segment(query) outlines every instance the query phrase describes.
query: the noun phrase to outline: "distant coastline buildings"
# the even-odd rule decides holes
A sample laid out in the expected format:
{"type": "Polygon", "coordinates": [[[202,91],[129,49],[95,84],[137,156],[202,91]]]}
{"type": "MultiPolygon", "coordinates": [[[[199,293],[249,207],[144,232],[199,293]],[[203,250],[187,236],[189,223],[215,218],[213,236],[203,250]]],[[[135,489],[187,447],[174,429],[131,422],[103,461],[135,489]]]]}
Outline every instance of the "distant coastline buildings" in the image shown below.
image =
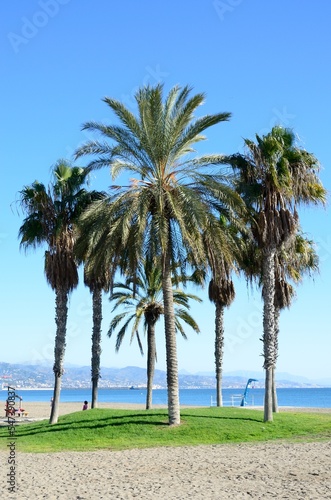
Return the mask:
{"type": "MultiPolygon", "coordinates": [[[[7,390],[8,384],[20,390],[53,390],[53,372],[51,366],[12,364],[0,362],[0,386],[2,390],[7,390]]],[[[102,377],[99,383],[99,387],[105,389],[129,389],[133,387],[137,389],[146,389],[146,368],[130,367],[122,368],[101,368],[102,377]]],[[[67,368],[63,376],[62,387],[66,389],[85,389],[91,387],[90,366],[67,368]]],[[[180,387],[184,389],[215,389],[215,376],[190,374],[184,373],[179,376],[180,387]]],[[[291,380],[277,380],[277,388],[303,388],[326,387],[331,385],[323,385],[312,382],[299,377],[295,377],[291,380]]],[[[247,375],[234,375],[228,376],[224,374],[223,379],[223,388],[230,388],[237,389],[244,388],[247,382],[247,375]]],[[[154,389],[166,389],[166,372],[156,369],[154,380],[154,389]]],[[[255,388],[264,388],[264,379],[262,371],[260,377],[253,375],[260,380],[254,383],[255,388]]]]}

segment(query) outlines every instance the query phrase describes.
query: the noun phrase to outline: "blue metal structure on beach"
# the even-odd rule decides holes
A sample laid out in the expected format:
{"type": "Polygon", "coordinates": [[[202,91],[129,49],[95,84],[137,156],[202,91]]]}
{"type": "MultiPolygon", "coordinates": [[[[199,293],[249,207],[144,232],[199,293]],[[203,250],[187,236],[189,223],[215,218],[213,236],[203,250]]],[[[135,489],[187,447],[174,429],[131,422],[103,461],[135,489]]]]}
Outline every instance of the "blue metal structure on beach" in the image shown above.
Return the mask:
{"type": "Polygon", "coordinates": [[[243,406],[247,405],[247,401],[246,399],[248,391],[252,382],[256,381],[257,382],[259,380],[251,378],[249,379],[248,379],[244,393],[240,405],[240,406],[244,407],[243,406]]]}

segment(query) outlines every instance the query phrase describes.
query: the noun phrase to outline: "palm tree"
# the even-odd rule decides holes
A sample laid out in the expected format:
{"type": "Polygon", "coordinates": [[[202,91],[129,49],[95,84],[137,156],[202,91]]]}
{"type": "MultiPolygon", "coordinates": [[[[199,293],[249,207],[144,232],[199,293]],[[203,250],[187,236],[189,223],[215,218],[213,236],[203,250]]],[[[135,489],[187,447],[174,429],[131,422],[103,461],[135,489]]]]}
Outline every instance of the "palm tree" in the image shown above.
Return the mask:
{"type": "Polygon", "coordinates": [[[84,268],[84,283],[89,289],[92,295],[93,325],[92,333],[91,362],[91,375],[92,389],[91,408],[97,408],[98,392],[98,384],[100,377],[101,340],[102,307],[102,292],[109,292],[112,280],[111,271],[106,269],[96,275],[93,271],[88,269],[87,263],[84,268]]]}
{"type": "Polygon", "coordinates": [[[138,110],[138,116],[133,115],[121,102],[110,98],[103,99],[119,119],[120,125],[113,126],[92,122],[85,123],[84,129],[99,132],[106,141],[90,141],[78,150],[76,156],[90,154],[98,156],[88,165],[90,169],[109,167],[114,180],[121,172],[134,174],[128,186],[114,186],[109,201],[96,204],[81,218],[84,226],[84,238],[89,240],[95,266],[101,268],[107,265],[108,260],[121,253],[123,269],[134,276],[140,261],[146,259],[153,260],[157,254],[161,259],[166,351],[169,425],[180,424],[177,347],[172,287],[172,270],[176,261],[184,271],[188,261],[187,254],[191,253],[190,261],[193,267],[208,265],[208,261],[204,239],[207,234],[215,256],[230,252],[218,220],[218,212],[226,207],[228,217],[233,219],[233,209],[242,205],[239,197],[227,184],[227,175],[212,171],[211,165],[219,165],[222,159],[221,155],[206,155],[193,158],[193,145],[205,138],[202,133],[211,126],[229,119],[230,113],[219,113],[194,119],[194,112],[204,101],[203,93],[189,97],[191,88],[173,87],[163,103],[163,86],[144,87],[135,94],[138,110]]]}
{"type": "Polygon", "coordinates": [[[216,402],[217,406],[222,406],[222,382],[223,362],[224,340],[224,309],[230,306],[235,297],[235,291],[233,282],[231,278],[229,270],[226,265],[224,274],[217,283],[213,278],[210,282],[208,292],[209,298],[215,305],[215,363],[216,385],[216,402]]]}
{"type": "MultiPolygon", "coordinates": [[[[87,253],[86,248],[81,247],[78,249],[76,243],[74,249],[76,258],[79,262],[84,264],[84,283],[89,289],[92,296],[92,318],[93,322],[91,344],[91,379],[92,385],[91,404],[91,408],[97,408],[98,392],[98,384],[101,377],[100,372],[101,344],[102,305],[102,292],[109,292],[111,288],[113,279],[114,267],[101,269],[95,274],[93,267],[87,259],[87,253]]],[[[106,198],[105,192],[90,191],[91,201],[99,201],[106,198]]],[[[80,236],[78,225],[75,229],[76,239],[80,236]]]]}
{"type": "MultiPolygon", "coordinates": [[[[232,271],[236,269],[238,261],[242,261],[243,250],[242,252],[243,242],[249,235],[245,227],[238,233],[238,227],[228,224],[223,215],[220,218],[220,223],[224,231],[227,235],[228,243],[232,246],[231,261],[224,259],[219,259],[219,264],[217,276],[212,278],[209,284],[208,292],[209,300],[215,304],[215,353],[216,397],[216,402],[217,406],[222,406],[222,384],[223,364],[224,342],[224,312],[225,308],[230,306],[234,300],[235,296],[235,291],[233,282],[231,278],[232,271]]],[[[214,258],[211,254],[210,259],[214,258]]]]}
{"type": "Polygon", "coordinates": [[[275,378],[276,363],[278,356],[279,322],[281,310],[289,308],[296,294],[294,287],[288,280],[290,280],[295,284],[302,282],[303,276],[307,273],[310,277],[314,272],[318,271],[318,256],[315,250],[313,241],[306,238],[299,230],[296,235],[287,242],[287,244],[281,246],[280,250],[276,253],[275,262],[275,287],[274,304],[275,326],[274,339],[275,355],[274,366],[272,376],[272,402],[273,412],[278,412],[278,405],[275,378]]]}
{"type": "Polygon", "coordinates": [[[295,143],[295,137],[292,131],[281,127],[274,127],[269,134],[262,137],[256,136],[256,143],[245,138],[246,151],[244,155],[238,154],[232,156],[228,160],[239,174],[238,187],[255,210],[256,216],[252,226],[252,231],[262,255],[263,298],[264,302],[263,317],[263,344],[264,366],[266,375],[265,384],[264,421],[272,421],[272,377],[275,361],[275,306],[274,302],[275,290],[275,261],[277,250],[294,235],[298,227],[298,216],[296,208],[299,203],[324,203],[326,193],[318,177],[319,167],[317,159],[311,154],[297,147],[295,143]]]}
{"type": "Polygon", "coordinates": [[[90,201],[90,195],[82,186],[86,182],[88,173],[85,169],[71,166],[68,162],[60,159],[54,167],[53,172],[54,182],[47,188],[37,180],[31,186],[25,186],[20,193],[20,200],[22,208],[26,216],[19,230],[20,246],[26,249],[46,245],[44,269],[47,281],[55,292],[56,302],[55,315],[56,329],[53,372],[55,377],[53,400],[50,419],[51,424],[56,423],[58,419],[59,400],[61,387],[66,340],[66,329],[68,309],[68,297],[70,293],[78,284],[78,271],[73,249],[74,245],[74,226],[75,222],[90,201]]]}
{"type": "MultiPolygon", "coordinates": [[[[156,323],[164,313],[162,297],[162,274],[160,266],[153,266],[146,262],[139,267],[138,274],[134,279],[128,278],[123,282],[114,283],[114,291],[109,300],[116,303],[111,311],[115,310],[119,307],[124,306],[125,308],[123,312],[115,316],[111,321],[108,333],[109,338],[117,330],[122,320],[125,320],[117,333],[116,346],[116,351],[118,351],[131,322],[132,325],[131,332],[131,342],[136,336],[142,355],[143,350],[138,330],[142,320],[144,319],[144,329],[147,335],[147,382],[146,409],[152,408],[152,391],[155,368],[156,356],[156,344],[155,331],[156,323]]],[[[180,321],[181,320],[190,326],[195,332],[199,333],[199,327],[195,321],[188,312],[189,306],[189,299],[193,299],[201,302],[200,298],[194,295],[185,293],[182,289],[177,288],[173,290],[173,296],[174,304],[182,307],[174,307],[175,317],[176,331],[181,333],[184,338],[187,338],[180,321]]]]}

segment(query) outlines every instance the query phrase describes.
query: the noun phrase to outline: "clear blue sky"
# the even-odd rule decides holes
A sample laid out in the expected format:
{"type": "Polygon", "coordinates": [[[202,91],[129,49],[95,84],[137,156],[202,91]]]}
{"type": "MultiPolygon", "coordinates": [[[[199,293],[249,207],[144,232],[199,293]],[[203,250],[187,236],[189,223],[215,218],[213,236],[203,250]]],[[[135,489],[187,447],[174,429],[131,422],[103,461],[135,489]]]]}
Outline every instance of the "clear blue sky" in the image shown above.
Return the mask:
{"type": "MultiPolygon", "coordinates": [[[[317,156],[322,165],[321,177],[326,189],[331,189],[330,158],[331,75],[330,68],[330,33],[331,3],[327,1],[279,0],[190,0],[180,1],[124,0],[120,2],[77,0],[30,0],[0,3],[1,35],[1,162],[2,166],[0,246],[1,254],[1,337],[0,360],[7,362],[35,362],[53,357],[55,327],[54,318],[54,294],[47,284],[43,274],[43,249],[25,254],[19,250],[18,230],[23,218],[17,212],[15,202],[19,190],[36,179],[48,184],[51,166],[60,158],[72,159],[73,151],[89,137],[81,129],[82,122],[93,120],[110,122],[114,119],[101,99],[105,96],[115,97],[134,110],[133,94],[140,85],[164,82],[166,92],[175,84],[192,86],[196,92],[206,92],[206,102],[200,114],[229,111],[233,119],[209,130],[207,139],[199,151],[232,153],[241,149],[243,137],[254,138],[254,133],[265,134],[276,124],[292,127],[301,139],[301,145],[317,156]]],[[[312,280],[307,278],[297,290],[297,297],[290,311],[282,312],[281,323],[279,370],[314,378],[331,377],[330,359],[331,343],[329,314],[331,270],[330,208],[306,208],[301,214],[303,230],[316,242],[320,259],[320,273],[312,280]]],[[[226,341],[224,368],[226,372],[234,370],[260,370],[263,365],[261,336],[262,328],[260,291],[248,291],[244,282],[236,280],[236,301],[225,314],[226,341]]],[[[179,368],[194,372],[214,370],[214,309],[202,291],[203,305],[192,305],[192,313],[202,329],[199,336],[188,331],[189,342],[178,339],[179,368]]],[[[85,365],[90,363],[91,311],[91,295],[81,283],[70,299],[66,362],[85,365]]],[[[146,359],[140,356],[137,345],[125,341],[118,355],[114,350],[114,341],[105,336],[111,318],[110,305],[105,297],[104,308],[102,366],[145,366],[146,359]]],[[[164,334],[161,323],[158,334],[158,368],[165,369],[164,334]]],[[[96,172],[91,187],[105,190],[110,183],[108,172],[96,172]]]]}

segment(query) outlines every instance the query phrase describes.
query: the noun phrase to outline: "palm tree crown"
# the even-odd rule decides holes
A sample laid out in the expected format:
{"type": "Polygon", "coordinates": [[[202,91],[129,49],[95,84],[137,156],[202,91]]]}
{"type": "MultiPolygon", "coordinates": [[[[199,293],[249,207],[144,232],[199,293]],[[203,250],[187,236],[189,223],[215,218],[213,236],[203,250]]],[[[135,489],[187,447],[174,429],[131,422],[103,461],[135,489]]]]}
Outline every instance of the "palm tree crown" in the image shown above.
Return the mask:
{"type": "MultiPolygon", "coordinates": [[[[108,333],[109,338],[117,330],[120,322],[124,319],[126,320],[122,327],[118,331],[116,345],[117,352],[121,345],[126,332],[130,323],[132,324],[131,333],[131,342],[136,335],[142,355],[143,353],[142,343],[139,336],[139,327],[142,320],[144,331],[148,332],[148,325],[156,323],[164,313],[164,309],[162,297],[162,273],[160,267],[155,267],[149,266],[146,264],[139,266],[138,276],[134,278],[128,278],[123,282],[116,282],[113,286],[114,290],[109,300],[115,303],[112,312],[123,305],[125,309],[122,313],[117,314],[111,321],[108,333]]],[[[175,307],[175,313],[176,329],[185,339],[187,337],[180,321],[181,320],[188,324],[192,329],[198,333],[200,331],[198,325],[188,312],[189,306],[189,298],[201,302],[201,299],[197,296],[192,294],[186,293],[180,288],[173,289],[174,304],[182,307],[175,307]]]]}
{"type": "MultiPolygon", "coordinates": [[[[77,157],[87,154],[98,155],[97,159],[91,161],[87,168],[92,169],[109,166],[114,180],[122,171],[133,173],[129,186],[112,186],[113,193],[108,202],[96,205],[85,215],[86,229],[93,224],[93,230],[88,233],[93,236],[93,248],[100,258],[100,265],[104,265],[105,252],[97,252],[100,241],[108,247],[116,245],[122,239],[122,246],[129,245],[153,256],[158,252],[167,253],[169,244],[172,248],[171,259],[182,264],[187,251],[191,252],[191,261],[205,263],[204,234],[213,231],[214,243],[222,253],[230,251],[216,212],[222,211],[236,222],[232,208],[240,206],[240,199],[229,186],[229,176],[218,171],[202,173],[208,166],[221,164],[223,155],[208,155],[192,158],[193,144],[206,138],[201,133],[207,128],[230,117],[229,112],[210,115],[194,120],[193,112],[203,103],[204,94],[198,94],[189,99],[190,88],[172,88],[164,104],[162,100],[162,85],[155,87],[144,87],[136,93],[139,115],[138,119],[118,101],[108,98],[103,99],[120,119],[122,126],[112,126],[89,122],[84,125],[84,129],[100,132],[105,139],[115,141],[114,146],[98,141],[91,141],[77,150],[77,157]],[[109,220],[108,224],[96,224],[101,219],[109,220]],[[114,235],[121,235],[118,239],[114,239],[114,235]]],[[[134,260],[131,252],[126,265],[139,265],[139,255],[134,260]]],[[[95,263],[99,260],[95,254],[95,263]]]]}

